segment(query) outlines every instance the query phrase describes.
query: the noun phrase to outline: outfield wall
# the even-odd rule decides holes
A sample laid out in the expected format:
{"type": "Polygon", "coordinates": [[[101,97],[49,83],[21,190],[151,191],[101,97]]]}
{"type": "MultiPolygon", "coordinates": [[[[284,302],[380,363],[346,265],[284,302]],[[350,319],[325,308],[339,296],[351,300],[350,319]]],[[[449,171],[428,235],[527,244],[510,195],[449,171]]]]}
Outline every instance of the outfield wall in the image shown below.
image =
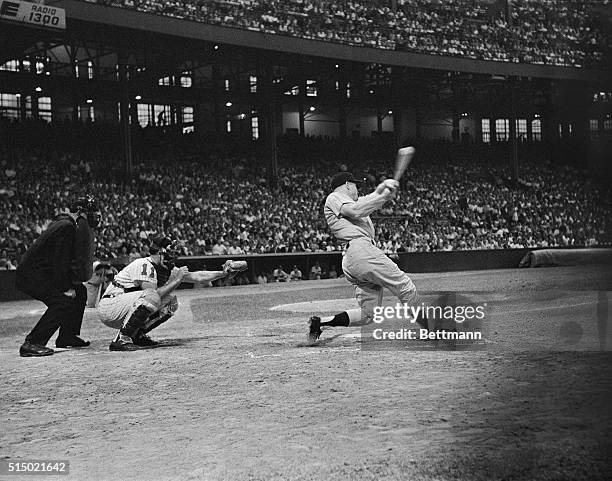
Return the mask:
{"type": "MultiPolygon", "coordinates": [[[[438,272],[511,268],[516,268],[529,249],[518,249],[514,250],[485,250],[419,253],[400,253],[398,263],[401,269],[409,273],[438,272]]],[[[302,272],[305,280],[309,277],[311,267],[318,261],[326,279],[332,265],[338,274],[341,275],[342,252],[321,252],[321,253],[267,254],[244,256],[234,256],[230,258],[247,260],[249,264],[248,275],[253,283],[257,275],[261,273],[270,273],[281,264],[288,274],[295,264],[302,272]]],[[[194,256],[180,258],[178,264],[189,266],[190,270],[206,269],[211,270],[218,270],[228,257],[224,256],[194,256]]],[[[25,299],[30,298],[15,289],[15,271],[0,271],[0,301],[7,301],[25,299]]]]}

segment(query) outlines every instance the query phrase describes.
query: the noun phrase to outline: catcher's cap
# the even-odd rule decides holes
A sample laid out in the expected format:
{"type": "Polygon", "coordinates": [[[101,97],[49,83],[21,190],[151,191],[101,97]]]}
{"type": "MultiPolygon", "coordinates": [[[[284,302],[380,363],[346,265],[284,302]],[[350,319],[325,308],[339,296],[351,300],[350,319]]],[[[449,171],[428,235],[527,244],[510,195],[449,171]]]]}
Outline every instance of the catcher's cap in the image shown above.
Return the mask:
{"type": "Polygon", "coordinates": [[[154,237],[151,241],[150,245],[149,250],[151,254],[155,254],[159,253],[159,251],[164,249],[169,246],[172,242],[170,238],[164,237],[154,237]]]}
{"type": "Polygon", "coordinates": [[[338,172],[332,177],[331,186],[332,190],[334,190],[338,187],[347,182],[350,182],[358,184],[363,182],[363,179],[356,179],[351,172],[338,172]]]}

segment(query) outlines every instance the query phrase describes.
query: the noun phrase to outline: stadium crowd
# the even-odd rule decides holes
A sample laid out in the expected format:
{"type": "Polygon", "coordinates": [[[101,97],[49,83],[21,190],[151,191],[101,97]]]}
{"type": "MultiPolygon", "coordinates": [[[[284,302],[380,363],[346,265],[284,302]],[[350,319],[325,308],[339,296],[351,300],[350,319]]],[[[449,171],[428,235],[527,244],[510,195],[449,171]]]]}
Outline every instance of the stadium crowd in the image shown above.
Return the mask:
{"type": "Polygon", "coordinates": [[[276,34],[386,49],[394,49],[436,55],[447,55],[486,60],[583,67],[601,63],[604,53],[610,50],[608,30],[604,20],[600,22],[601,9],[610,8],[609,0],[603,2],[554,0],[510,0],[507,8],[505,0],[389,0],[385,1],[363,0],[177,0],[171,1],[149,0],[83,0],[89,2],[214,24],[276,34]]]}
{"type": "MultiPolygon", "coordinates": [[[[122,184],[109,177],[110,169],[96,155],[73,151],[10,147],[0,150],[0,200],[2,208],[0,223],[0,269],[14,268],[25,250],[60,211],[65,211],[74,193],[89,192],[99,200],[104,220],[97,232],[96,258],[127,261],[147,254],[149,237],[157,233],[185,240],[184,255],[230,255],[279,252],[315,252],[340,250],[344,247],[331,237],[321,212],[331,175],[341,168],[364,174],[368,181],[362,192],[369,191],[379,179],[390,175],[392,168],[392,148],[385,150],[373,140],[351,141],[354,150],[343,157],[328,146],[338,141],[311,138],[301,141],[281,139],[278,184],[272,187],[262,161],[245,155],[229,155],[173,146],[174,157],[162,151],[139,156],[130,182],[122,184]]],[[[398,197],[377,214],[374,220],[379,246],[389,253],[402,252],[560,246],[608,245],[612,242],[610,191],[574,168],[522,160],[519,185],[509,183],[507,166],[494,146],[476,144],[468,146],[446,142],[432,142],[417,147],[418,155],[398,197]]],[[[122,163],[111,156],[113,164],[122,163]]]]}

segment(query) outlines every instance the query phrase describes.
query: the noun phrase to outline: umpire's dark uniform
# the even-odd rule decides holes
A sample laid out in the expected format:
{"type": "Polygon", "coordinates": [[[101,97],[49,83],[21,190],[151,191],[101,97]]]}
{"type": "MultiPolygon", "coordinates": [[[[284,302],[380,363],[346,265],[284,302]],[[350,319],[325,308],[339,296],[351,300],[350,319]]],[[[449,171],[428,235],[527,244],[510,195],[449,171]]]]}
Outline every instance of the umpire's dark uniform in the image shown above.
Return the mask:
{"type": "Polygon", "coordinates": [[[87,294],[85,286],[81,283],[91,278],[93,267],[93,232],[86,217],[61,214],[39,237],[25,254],[16,272],[16,287],[34,298],[44,302],[48,308],[30,333],[21,349],[21,355],[45,355],[52,354],[52,350],[44,347],[56,331],[60,329],[56,343],[57,347],[63,347],[88,344],[77,337],[80,332],[87,294]],[[71,298],[64,293],[72,288],[77,295],[71,298]]]}

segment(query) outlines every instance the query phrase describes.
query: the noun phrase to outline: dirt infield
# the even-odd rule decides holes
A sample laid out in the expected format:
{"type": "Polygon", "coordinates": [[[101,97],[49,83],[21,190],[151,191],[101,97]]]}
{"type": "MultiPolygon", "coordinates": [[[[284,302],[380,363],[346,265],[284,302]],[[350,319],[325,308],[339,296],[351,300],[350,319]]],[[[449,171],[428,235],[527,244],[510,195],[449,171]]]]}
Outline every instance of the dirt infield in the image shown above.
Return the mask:
{"type": "Polygon", "coordinates": [[[612,282],[607,268],[590,266],[586,268],[559,268],[414,275],[414,281],[427,298],[441,291],[454,291],[490,304],[486,348],[477,352],[454,352],[440,349],[363,351],[357,329],[326,331],[319,347],[299,347],[304,340],[307,311],[327,313],[351,304],[352,290],[345,280],[179,291],[181,306],[175,319],[153,332],[163,346],[132,353],[110,353],[107,347],[113,332],[96,320],[95,312],[87,312],[82,336],[93,341],[90,348],[60,352],[48,358],[19,358],[18,346],[35,321],[43,304],[28,301],[0,304],[1,420],[0,461],[68,459],[71,475],[55,479],[96,480],[228,480],[377,480],[612,479],[609,453],[612,449],[612,326],[609,319],[612,282]]]}

